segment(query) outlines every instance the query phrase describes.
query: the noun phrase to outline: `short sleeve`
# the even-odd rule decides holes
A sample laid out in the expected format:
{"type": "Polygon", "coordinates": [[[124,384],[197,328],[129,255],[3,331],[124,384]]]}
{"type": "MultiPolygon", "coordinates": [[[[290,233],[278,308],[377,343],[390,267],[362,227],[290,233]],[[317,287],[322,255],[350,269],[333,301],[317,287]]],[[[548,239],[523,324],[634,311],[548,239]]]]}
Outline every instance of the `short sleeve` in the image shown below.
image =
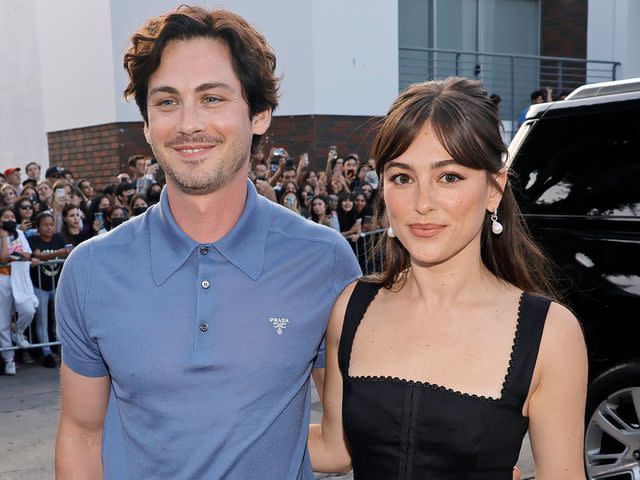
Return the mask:
{"type": "MultiPolygon", "coordinates": [[[[331,283],[334,295],[333,302],[335,301],[344,289],[347,286],[362,276],[362,273],[356,257],[348,242],[344,237],[340,236],[336,241],[334,249],[334,259],[331,283]]],[[[322,340],[314,366],[317,368],[324,368],[326,361],[326,334],[322,340]]]]}
{"type": "Polygon", "coordinates": [[[55,302],[56,317],[58,326],[58,336],[62,346],[62,361],[75,372],[81,375],[89,377],[100,377],[108,375],[108,371],[101,354],[96,340],[90,336],[84,306],[88,281],[86,277],[90,262],[90,246],[87,245],[74,250],[66,261],[60,277],[55,302]]]}

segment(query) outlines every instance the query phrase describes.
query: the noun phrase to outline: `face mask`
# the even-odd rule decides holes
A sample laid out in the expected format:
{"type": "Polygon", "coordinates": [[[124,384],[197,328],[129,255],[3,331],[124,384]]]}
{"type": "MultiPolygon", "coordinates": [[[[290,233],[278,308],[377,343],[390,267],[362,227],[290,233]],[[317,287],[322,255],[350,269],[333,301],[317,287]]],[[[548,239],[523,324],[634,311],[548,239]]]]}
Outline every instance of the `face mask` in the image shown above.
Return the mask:
{"type": "Polygon", "coordinates": [[[123,218],[116,218],[111,220],[111,228],[114,228],[124,223],[125,219],[123,218]]]}
{"type": "Polygon", "coordinates": [[[12,221],[5,221],[3,222],[2,223],[2,229],[6,231],[10,234],[15,235],[16,233],[16,226],[17,226],[16,222],[12,221]]]}
{"type": "Polygon", "coordinates": [[[141,206],[137,207],[134,207],[133,210],[133,214],[136,216],[143,214],[147,209],[147,207],[141,206]]]}
{"type": "Polygon", "coordinates": [[[160,199],[160,193],[159,191],[157,192],[150,192],[147,196],[148,200],[152,203],[158,203],[160,199]]]}

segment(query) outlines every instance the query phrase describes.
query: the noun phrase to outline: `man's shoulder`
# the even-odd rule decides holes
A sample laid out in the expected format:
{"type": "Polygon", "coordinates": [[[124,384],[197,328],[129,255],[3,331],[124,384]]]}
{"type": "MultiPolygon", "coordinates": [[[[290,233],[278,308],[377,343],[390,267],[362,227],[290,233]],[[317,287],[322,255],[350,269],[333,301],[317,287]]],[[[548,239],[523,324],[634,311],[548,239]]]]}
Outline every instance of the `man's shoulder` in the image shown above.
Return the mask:
{"type": "Polygon", "coordinates": [[[141,215],[128,220],[112,230],[103,234],[93,237],[83,242],[74,249],[74,251],[84,252],[83,255],[91,256],[94,254],[104,254],[110,251],[122,251],[124,255],[129,255],[132,249],[141,242],[146,242],[148,228],[141,215]]]}

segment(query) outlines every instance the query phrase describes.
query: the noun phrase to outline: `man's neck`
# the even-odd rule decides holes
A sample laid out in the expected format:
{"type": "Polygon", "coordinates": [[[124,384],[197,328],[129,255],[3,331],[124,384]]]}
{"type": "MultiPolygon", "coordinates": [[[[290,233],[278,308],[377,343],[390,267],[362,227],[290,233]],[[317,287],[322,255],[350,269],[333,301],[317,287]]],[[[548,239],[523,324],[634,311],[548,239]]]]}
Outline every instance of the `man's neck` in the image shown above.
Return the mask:
{"type": "Polygon", "coordinates": [[[213,243],[226,235],[236,224],[244,209],[247,193],[247,172],[242,168],[235,177],[225,185],[214,192],[206,195],[190,195],[183,192],[168,178],[167,183],[167,192],[171,212],[177,224],[185,234],[197,242],[202,243],[213,243]]]}

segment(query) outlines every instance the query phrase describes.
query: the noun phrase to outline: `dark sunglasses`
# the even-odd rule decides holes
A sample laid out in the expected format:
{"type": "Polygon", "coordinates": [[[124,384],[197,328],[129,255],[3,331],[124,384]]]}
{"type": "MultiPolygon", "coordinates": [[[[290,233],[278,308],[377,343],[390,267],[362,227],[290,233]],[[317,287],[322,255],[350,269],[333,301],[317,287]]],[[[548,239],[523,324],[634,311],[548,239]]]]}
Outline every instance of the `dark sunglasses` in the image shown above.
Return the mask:
{"type": "Polygon", "coordinates": [[[19,206],[21,207],[19,208],[24,209],[29,209],[33,210],[33,206],[29,204],[24,204],[19,206]]]}

